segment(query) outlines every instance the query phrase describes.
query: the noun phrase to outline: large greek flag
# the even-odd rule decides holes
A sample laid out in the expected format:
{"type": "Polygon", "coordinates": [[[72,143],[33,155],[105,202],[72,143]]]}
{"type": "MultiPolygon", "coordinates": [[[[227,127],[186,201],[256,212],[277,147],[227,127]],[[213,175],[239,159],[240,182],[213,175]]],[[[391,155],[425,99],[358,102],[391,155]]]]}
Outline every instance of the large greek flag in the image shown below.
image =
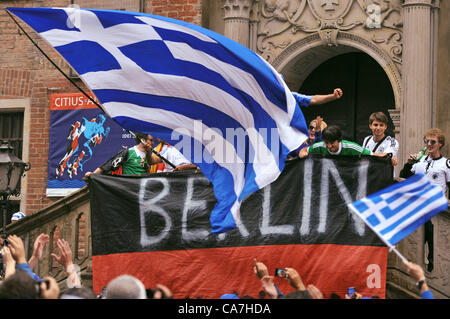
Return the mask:
{"type": "Polygon", "coordinates": [[[448,207],[448,200],[443,193],[441,187],[431,183],[429,179],[423,174],[417,174],[401,182],[392,185],[384,189],[352,203],[348,205],[351,210],[363,219],[368,226],[390,247],[413,232],[424,223],[440,212],[445,211],[448,207]]]}
{"type": "Polygon", "coordinates": [[[119,11],[64,8],[10,8],[6,9],[19,17],[39,34],[65,58],[101,103],[104,111],[124,128],[136,132],[145,132],[161,138],[180,149],[184,156],[199,166],[207,178],[213,183],[217,204],[211,214],[212,233],[221,233],[234,228],[240,223],[239,207],[242,200],[251,193],[276,180],[283,168],[287,154],[298,147],[307,137],[306,123],[295,99],[278,72],[255,53],[223,36],[197,26],[172,19],[141,13],[119,11]]]}

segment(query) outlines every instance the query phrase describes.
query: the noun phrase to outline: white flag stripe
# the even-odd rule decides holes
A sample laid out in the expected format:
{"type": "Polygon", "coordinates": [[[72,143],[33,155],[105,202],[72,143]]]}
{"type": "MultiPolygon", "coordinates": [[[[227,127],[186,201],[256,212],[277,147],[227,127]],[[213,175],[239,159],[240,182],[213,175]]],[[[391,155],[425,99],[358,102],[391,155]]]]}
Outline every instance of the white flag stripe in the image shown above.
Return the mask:
{"type": "Polygon", "coordinates": [[[380,222],[382,222],[386,219],[382,213],[379,210],[386,206],[386,202],[375,203],[370,199],[366,198],[362,198],[360,201],[364,203],[365,203],[368,208],[367,210],[360,214],[361,218],[366,218],[373,214],[375,214],[375,215],[380,222]]]}
{"type": "Polygon", "coordinates": [[[182,26],[171,23],[161,20],[149,17],[140,16],[136,16],[136,18],[148,24],[148,25],[155,26],[165,29],[176,31],[188,34],[197,38],[203,41],[215,43],[217,42],[213,39],[203,34],[192,29],[186,28],[182,26]]]}
{"type": "MultiPolygon", "coordinates": [[[[141,68],[132,74],[128,71],[120,70],[116,70],[93,72],[87,73],[83,77],[86,82],[93,90],[106,89],[111,89],[128,91],[130,89],[127,84],[131,80],[130,77],[136,76],[142,78],[133,88],[133,92],[140,93],[175,97],[189,99],[204,104],[220,111],[237,120],[248,133],[249,140],[254,149],[254,158],[249,160],[254,163],[255,172],[258,178],[258,185],[265,182],[264,175],[270,169],[271,172],[280,171],[273,153],[269,150],[262,137],[254,128],[254,122],[253,117],[249,110],[242,105],[240,101],[224,91],[207,83],[184,77],[164,74],[150,73],[143,71],[141,68]],[[144,72],[147,76],[140,76],[137,72],[144,72]],[[232,108],[228,106],[232,105],[236,106],[232,108]]],[[[104,104],[106,110],[108,103],[104,104]]],[[[150,122],[154,122],[151,118],[150,122]]],[[[109,111],[108,114],[112,116],[109,111]]]]}
{"type": "MultiPolygon", "coordinates": [[[[151,108],[150,109],[136,105],[128,103],[110,102],[103,105],[109,110],[112,117],[117,117],[121,116],[125,117],[136,118],[170,128],[175,130],[181,128],[184,130],[179,132],[183,135],[185,129],[192,138],[200,134],[195,131],[197,125],[201,125],[201,129],[203,132],[209,129],[211,129],[200,122],[171,111],[151,108]]],[[[244,177],[245,165],[242,163],[221,163],[218,159],[217,164],[227,169],[233,177],[234,181],[234,189],[236,194],[240,194],[244,185],[244,177]]],[[[233,145],[219,135],[218,138],[221,138],[220,143],[226,147],[225,152],[229,152],[237,157],[235,150],[233,145]]],[[[205,145],[210,154],[214,158],[213,152],[205,145]]]]}
{"type": "MultiPolygon", "coordinates": [[[[218,110],[239,121],[247,133],[254,150],[254,158],[249,160],[254,163],[253,167],[256,175],[255,182],[261,187],[273,181],[265,172],[270,171],[280,173],[274,154],[269,150],[262,137],[254,128],[255,124],[251,112],[235,97],[216,87],[207,83],[182,76],[169,75],[146,72],[133,61],[127,57],[116,47],[106,40],[110,40],[109,28],[105,29],[95,14],[91,12],[82,10],[82,20],[80,24],[81,35],[75,36],[78,42],[80,38],[91,39],[96,38],[98,42],[114,56],[121,66],[120,70],[101,71],[87,73],[81,76],[91,89],[113,89],[129,91],[128,83],[132,83],[135,78],[144,79],[133,86],[133,92],[183,98],[192,100],[209,106],[218,110]],[[236,106],[231,109],[229,105],[236,106]]],[[[126,31],[133,30],[129,23],[126,31]]],[[[150,19],[151,21],[157,24],[160,20],[150,19]]],[[[71,37],[74,32],[68,31],[71,37]]],[[[119,38],[127,35],[120,34],[119,38]]],[[[142,30],[137,27],[136,32],[142,30]]]]}
{"type": "Polygon", "coordinates": [[[247,48],[211,31],[182,21],[140,13],[131,13],[112,10],[61,8],[7,8],[37,32],[68,61],[86,85],[98,98],[104,111],[127,130],[153,133],[173,144],[178,142],[172,133],[179,132],[196,140],[194,154],[183,146],[183,155],[201,168],[205,175],[213,184],[218,203],[211,212],[211,233],[216,234],[230,230],[238,225],[242,234],[243,227],[239,226],[239,208],[243,197],[271,183],[280,175],[287,153],[296,148],[307,139],[308,132],[304,117],[292,93],[278,72],[265,60],[247,48]],[[229,129],[239,131],[238,139],[228,139],[229,129]],[[195,155],[198,145],[203,154],[195,155]],[[183,48],[178,41],[189,45],[183,48]],[[226,153],[226,160],[219,156],[226,153]],[[216,153],[219,148],[226,151],[216,153]],[[232,157],[238,160],[230,163],[232,157]],[[203,136],[196,135],[199,130],[203,136]],[[242,70],[236,70],[242,65],[242,70]]]}
{"type": "MultiPolygon", "coordinates": [[[[414,201],[414,202],[406,207],[402,210],[398,212],[394,215],[387,219],[383,222],[379,224],[374,227],[376,231],[381,231],[386,228],[395,223],[402,218],[410,213],[410,212],[418,207],[428,200],[428,198],[433,196],[439,193],[441,189],[432,188],[426,195],[422,196],[414,201]]],[[[403,198],[403,202],[406,202],[411,201],[411,196],[404,196],[400,197],[403,198]]]]}
{"type": "MultiPolygon", "coordinates": [[[[139,42],[149,40],[162,40],[158,33],[150,26],[142,24],[143,25],[135,24],[119,24],[121,25],[112,26],[102,30],[102,38],[100,42],[112,44],[117,47],[120,47],[139,42]],[[146,38],[139,37],[139,33],[145,34],[146,38]]],[[[74,42],[86,40],[87,41],[99,42],[98,35],[96,37],[94,30],[90,28],[86,30],[82,26],[85,24],[81,24],[80,28],[81,32],[77,31],[71,31],[55,29],[40,33],[50,44],[56,47],[69,44],[74,42]]],[[[94,15],[95,19],[98,21],[97,17],[94,15]]]]}
{"type": "Polygon", "coordinates": [[[230,83],[235,87],[239,88],[254,98],[261,106],[275,121],[279,130],[282,143],[289,147],[296,148],[299,142],[297,136],[299,131],[290,125],[291,116],[275,105],[266,98],[264,93],[252,74],[250,74],[241,69],[217,59],[200,50],[197,50],[184,43],[164,41],[167,46],[175,58],[182,60],[200,64],[220,74],[230,83]]]}
{"type": "Polygon", "coordinates": [[[394,236],[401,230],[410,224],[416,221],[427,214],[429,210],[433,210],[438,208],[444,204],[446,203],[445,197],[444,199],[437,201],[435,201],[427,207],[428,211],[425,211],[423,211],[414,215],[414,216],[404,221],[392,230],[389,232],[383,235],[384,236],[389,240],[394,236]]]}
{"type": "MultiPolygon", "coordinates": [[[[409,194],[415,195],[423,191],[424,187],[414,192],[410,191],[428,184],[429,186],[429,181],[423,177],[416,181],[416,182],[404,185],[398,188],[393,192],[388,192],[380,194],[381,202],[377,203],[373,202],[372,197],[365,198],[361,199],[365,204],[373,209],[378,209],[382,208],[386,205],[386,201],[390,198],[395,194],[402,193],[403,195],[398,198],[393,202],[389,204],[391,208],[391,204],[395,208],[399,206],[403,203],[404,199],[402,200],[403,196],[409,196],[409,194]]],[[[367,210],[360,214],[362,218],[365,218],[372,214],[370,210],[367,210]]]]}
{"type": "MultiPolygon", "coordinates": [[[[421,188],[414,192],[402,193],[402,196],[398,197],[393,202],[389,203],[386,201],[394,195],[392,193],[380,195],[382,201],[376,203],[370,198],[363,198],[361,201],[365,203],[369,208],[361,214],[361,218],[366,218],[371,215],[374,211],[378,219],[382,222],[386,219],[379,211],[388,205],[391,210],[395,210],[413,197],[424,191],[427,188],[421,188]]],[[[425,181],[419,184],[415,183],[413,187],[409,187],[410,189],[414,189],[420,186],[427,185],[425,184],[431,185],[425,181]]],[[[396,191],[395,193],[401,193],[396,191]]]]}

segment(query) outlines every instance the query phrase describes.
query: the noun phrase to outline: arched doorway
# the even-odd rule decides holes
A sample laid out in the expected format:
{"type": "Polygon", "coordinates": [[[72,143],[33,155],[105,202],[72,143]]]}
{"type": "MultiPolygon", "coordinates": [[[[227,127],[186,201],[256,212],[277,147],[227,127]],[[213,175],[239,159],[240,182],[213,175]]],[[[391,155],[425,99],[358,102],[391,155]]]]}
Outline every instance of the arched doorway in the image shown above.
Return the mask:
{"type": "Polygon", "coordinates": [[[307,123],[318,115],[322,116],[328,125],[333,124],[340,126],[343,131],[344,138],[361,144],[365,136],[371,134],[368,124],[368,119],[371,113],[381,111],[387,115],[390,122],[386,134],[394,136],[394,126],[387,110],[395,108],[395,99],[391,84],[385,72],[375,60],[367,54],[362,52],[350,52],[333,57],[325,61],[317,67],[306,77],[298,91],[303,94],[328,94],[335,88],[339,87],[343,89],[344,95],[340,100],[321,105],[303,109],[307,123]]]}

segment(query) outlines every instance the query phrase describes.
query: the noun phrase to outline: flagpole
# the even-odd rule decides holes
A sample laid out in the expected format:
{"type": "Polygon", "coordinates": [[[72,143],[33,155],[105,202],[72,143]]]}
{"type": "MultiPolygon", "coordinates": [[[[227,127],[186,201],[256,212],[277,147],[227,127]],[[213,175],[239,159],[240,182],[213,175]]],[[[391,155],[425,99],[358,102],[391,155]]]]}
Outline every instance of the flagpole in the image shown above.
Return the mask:
{"type": "Polygon", "coordinates": [[[76,83],[47,55],[37,44],[31,37],[22,27],[9,11],[5,9],[6,12],[19,28],[31,42],[44,56],[69,82],[73,85],[85,96],[92,102],[101,110],[106,114],[107,114],[101,105],[94,99],[88,94],[76,83]]]}
{"type": "Polygon", "coordinates": [[[401,258],[403,262],[408,262],[408,260],[394,247],[396,246],[391,245],[393,246],[389,246],[389,251],[393,251],[395,253],[401,258]]]}

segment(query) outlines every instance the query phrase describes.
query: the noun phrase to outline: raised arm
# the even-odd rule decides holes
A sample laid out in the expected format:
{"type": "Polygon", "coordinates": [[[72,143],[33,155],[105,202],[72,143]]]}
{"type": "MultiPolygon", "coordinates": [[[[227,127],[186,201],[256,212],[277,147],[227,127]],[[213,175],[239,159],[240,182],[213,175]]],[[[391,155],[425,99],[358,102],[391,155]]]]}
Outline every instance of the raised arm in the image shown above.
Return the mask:
{"type": "Polygon", "coordinates": [[[314,95],[311,100],[310,103],[310,105],[318,105],[326,103],[339,99],[343,96],[343,92],[342,89],[338,88],[335,88],[332,94],[322,95],[314,95]]]}

